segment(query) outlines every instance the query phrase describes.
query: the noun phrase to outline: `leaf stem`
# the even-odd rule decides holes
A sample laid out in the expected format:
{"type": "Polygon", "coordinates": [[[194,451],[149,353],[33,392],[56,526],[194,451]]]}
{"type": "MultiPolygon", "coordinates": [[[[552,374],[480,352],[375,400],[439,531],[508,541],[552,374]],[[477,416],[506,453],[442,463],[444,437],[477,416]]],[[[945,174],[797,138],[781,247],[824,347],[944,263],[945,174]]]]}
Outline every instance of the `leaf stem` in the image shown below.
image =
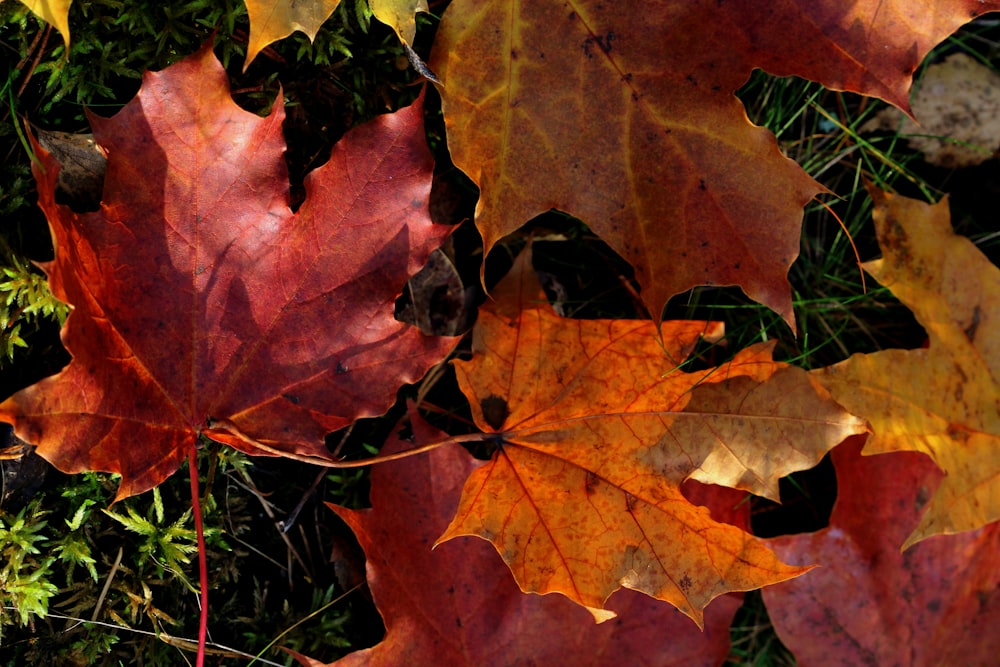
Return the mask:
{"type": "Polygon", "coordinates": [[[249,437],[241,431],[230,420],[212,420],[210,429],[206,429],[205,434],[211,438],[211,431],[223,431],[250,446],[276,456],[279,456],[318,466],[338,469],[355,468],[393,461],[424,453],[443,446],[465,442],[480,442],[495,438],[497,434],[472,433],[451,437],[403,451],[364,459],[349,461],[335,461],[316,456],[303,455],[288,451],[280,450],[249,437]]]}
{"type": "Polygon", "coordinates": [[[191,481],[191,493],[193,516],[197,535],[198,549],[200,597],[200,613],[196,667],[204,667],[204,662],[207,636],[208,590],[207,558],[199,494],[196,440],[192,440],[189,450],[189,470],[191,481]]]}

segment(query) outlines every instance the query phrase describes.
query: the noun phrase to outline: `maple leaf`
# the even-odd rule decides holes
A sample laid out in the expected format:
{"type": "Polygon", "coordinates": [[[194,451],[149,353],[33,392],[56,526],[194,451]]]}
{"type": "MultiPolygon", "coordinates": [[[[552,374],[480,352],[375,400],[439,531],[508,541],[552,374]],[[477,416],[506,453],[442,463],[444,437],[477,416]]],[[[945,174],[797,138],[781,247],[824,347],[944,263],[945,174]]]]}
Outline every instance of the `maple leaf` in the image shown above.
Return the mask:
{"type": "Polygon", "coordinates": [[[797,466],[783,458],[792,456],[809,467],[846,436],[864,430],[864,423],[844,413],[806,373],[772,361],[767,350],[750,349],[723,367],[685,374],[679,367],[702,335],[713,338],[722,333],[719,323],[664,322],[662,342],[652,321],[563,319],[552,312],[531,269],[529,254],[524,252],[480,315],[473,336],[473,360],[454,363],[461,388],[469,400],[477,427],[494,436],[498,449],[490,464],[475,471],[469,479],[456,517],[441,541],[461,535],[477,535],[494,543],[523,590],[537,593],[560,592],[593,610],[596,619],[609,617],[600,607],[622,585],[668,601],[700,624],[702,608],[713,598],[729,591],[754,589],[804,572],[781,564],[760,542],[736,528],[718,523],[682,497],[679,486],[689,477],[776,494],[777,476],[797,466]],[[767,387],[774,380],[777,394],[767,387]]]}
{"type": "Polygon", "coordinates": [[[948,474],[917,527],[904,543],[904,548],[932,535],[974,529],[1000,518],[1000,465],[996,462],[1000,444],[1000,339],[995,332],[1000,323],[1000,271],[969,240],[952,232],[947,199],[933,206],[868,187],[876,206],[873,215],[883,259],[864,264],[864,268],[911,309],[930,339],[926,350],[886,350],[872,354],[856,354],[842,363],[813,372],[843,406],[871,423],[873,433],[864,452],[870,454],[911,450],[926,453],[948,474]]]}
{"type": "Polygon", "coordinates": [[[40,204],[50,221],[57,257],[45,266],[54,294],[73,305],[62,339],[73,358],[68,368],[0,403],[0,419],[13,422],[20,437],[39,446],[37,452],[64,471],[101,470],[122,474],[119,498],[150,489],[174,471],[200,433],[253,454],[284,453],[324,456],[324,435],[362,417],[380,414],[393,403],[398,386],[418,379],[453,347],[457,339],[430,338],[393,319],[394,299],[450,229],[432,224],[427,210],[433,161],[425,144],[420,103],[352,130],[334,147],[329,162],[306,178],[306,201],[295,215],[289,209],[280,95],[266,119],[244,111],[231,100],[225,72],[207,44],[198,53],[158,73],[147,73],[137,96],[112,119],[92,118],[96,140],[108,153],[104,198],[98,212],[77,214],[54,201],[58,163],[36,145],[42,168],[36,167],[40,204]]]}
{"type": "Polygon", "coordinates": [[[766,541],[782,558],[794,563],[818,563],[822,566],[799,578],[764,589],[763,595],[769,615],[782,642],[795,654],[799,664],[816,666],[853,665],[993,665],[1000,654],[1000,637],[993,630],[1000,621],[1000,523],[973,532],[928,540],[901,554],[897,545],[917,523],[923,507],[944,476],[926,456],[913,452],[861,457],[861,438],[854,439],[835,449],[831,455],[837,474],[838,497],[828,527],[816,533],[775,538],[766,541]]]}
{"type": "Polygon", "coordinates": [[[839,89],[877,95],[905,108],[910,76],[929,49],[963,23],[1000,5],[976,0],[859,0],[786,0],[782,2],[664,0],[628,3],[587,0],[570,4],[557,0],[517,3],[500,0],[455,0],[444,14],[429,65],[439,75],[448,140],[454,162],[482,189],[475,218],[488,252],[500,239],[534,217],[554,207],[580,218],[635,268],[644,302],[657,319],[669,297],[701,284],[734,285],[794,323],[787,271],[797,255],[803,205],[822,188],[780,152],[772,134],[750,123],[735,93],[756,66],[778,75],[799,75],[839,89]]]}
{"type": "Polygon", "coordinates": [[[369,0],[369,4],[374,16],[381,22],[393,28],[397,35],[403,43],[412,46],[416,31],[415,13],[420,12],[429,13],[427,0],[369,0]]]}
{"type": "Polygon", "coordinates": [[[912,310],[929,337],[928,349],[894,350],[854,355],[844,362],[813,373],[843,406],[870,422],[873,433],[864,452],[870,454],[911,450],[927,453],[947,474],[918,526],[903,544],[905,548],[928,536],[977,528],[1000,517],[1000,339],[995,332],[1000,323],[1000,271],[968,239],[953,234],[946,199],[934,206],[868,188],[875,205],[873,216],[883,259],[864,264],[864,268],[912,310]]]}
{"type": "MultiPolygon", "coordinates": [[[[728,628],[740,603],[738,595],[723,596],[706,608],[706,629],[703,633],[674,608],[632,591],[618,591],[608,605],[619,614],[619,620],[594,627],[584,609],[559,596],[524,595],[500,565],[496,551],[481,540],[460,540],[430,548],[452,518],[466,477],[483,465],[458,447],[440,448],[417,458],[375,466],[372,471],[371,510],[350,510],[330,505],[353,529],[366,553],[368,582],[387,629],[385,639],[373,648],[355,652],[334,663],[337,667],[406,665],[495,666],[518,664],[570,664],[582,667],[615,664],[653,664],[663,666],[721,665],[729,651],[728,628]]],[[[726,520],[748,526],[748,504],[739,502],[741,493],[719,487],[701,487],[695,492],[726,520]]],[[[413,413],[411,421],[416,442],[422,444],[447,438],[413,413]]],[[[382,448],[385,454],[413,446],[397,438],[382,448]]],[[[297,656],[307,666],[319,666],[320,662],[297,656]]]]}
{"type": "Polygon", "coordinates": [[[244,73],[260,51],[273,42],[285,38],[297,30],[305,33],[312,42],[320,27],[332,14],[339,4],[340,0],[308,0],[303,2],[295,0],[246,0],[246,4],[250,26],[250,34],[244,66],[244,73]]]}
{"type": "Polygon", "coordinates": [[[70,40],[70,33],[68,21],[68,15],[72,0],[20,0],[21,3],[34,13],[37,17],[56,28],[63,38],[66,49],[69,50],[70,40]]]}

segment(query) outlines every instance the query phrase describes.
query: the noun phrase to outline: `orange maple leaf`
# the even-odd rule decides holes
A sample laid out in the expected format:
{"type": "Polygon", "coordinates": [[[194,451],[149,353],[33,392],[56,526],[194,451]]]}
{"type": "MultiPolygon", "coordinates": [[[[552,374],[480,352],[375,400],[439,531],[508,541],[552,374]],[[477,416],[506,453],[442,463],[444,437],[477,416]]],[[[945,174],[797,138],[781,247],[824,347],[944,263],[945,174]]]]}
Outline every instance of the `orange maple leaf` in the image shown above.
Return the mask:
{"type": "Polygon", "coordinates": [[[927,453],[947,474],[918,526],[904,543],[904,548],[933,535],[970,530],[1000,518],[1000,336],[995,332],[1000,324],[1000,271],[968,239],[955,235],[951,227],[947,199],[933,206],[868,187],[875,204],[874,219],[883,259],[866,263],[863,267],[913,311],[929,337],[928,349],[888,350],[871,354],[858,354],[839,364],[813,372],[841,404],[871,423],[873,434],[865,449],[866,454],[913,450],[927,453]]]}
{"type": "Polygon", "coordinates": [[[689,476],[776,496],[776,479],[790,470],[810,467],[828,450],[850,434],[863,431],[864,424],[841,410],[805,372],[772,361],[767,350],[750,349],[719,368],[687,374],[680,367],[700,337],[717,338],[722,325],[703,322],[664,322],[660,341],[653,321],[563,319],[546,303],[525,252],[494,294],[496,301],[483,309],[473,335],[473,360],[455,363],[458,379],[480,430],[496,434],[497,451],[490,464],[475,471],[467,481],[459,511],[441,541],[461,535],[477,535],[492,541],[525,592],[560,592],[591,609],[599,621],[611,615],[601,608],[610,594],[623,585],[670,602],[700,624],[705,604],[725,592],[753,589],[800,574],[806,569],[785,566],[757,540],[738,528],[713,521],[706,510],[690,504],[679,490],[689,476]]]}
{"type": "Polygon", "coordinates": [[[772,134],[751,124],[734,92],[745,83],[754,68],[816,80],[832,88],[879,96],[905,109],[911,75],[930,48],[971,18],[999,7],[999,3],[974,0],[860,0],[786,0],[782,2],[661,0],[638,3],[600,1],[511,3],[504,0],[455,0],[444,15],[429,64],[439,77],[449,144],[455,162],[482,190],[475,218],[487,252],[503,237],[546,210],[557,208],[580,218],[635,268],[644,302],[657,319],[669,297],[701,284],[736,285],[793,323],[792,301],[786,275],[798,252],[803,205],[822,188],[782,154],[772,134]]]}
{"type": "MultiPolygon", "coordinates": [[[[737,594],[722,596],[706,608],[704,632],[671,606],[630,590],[617,591],[608,605],[628,621],[594,626],[585,610],[561,596],[525,595],[515,584],[490,545],[481,540],[455,540],[432,550],[430,546],[452,519],[465,481],[471,472],[484,464],[459,447],[440,447],[423,456],[374,466],[371,475],[371,509],[355,510],[329,505],[351,527],[365,552],[368,586],[386,626],[386,636],[377,646],[349,654],[329,667],[410,667],[428,665],[492,667],[507,665],[572,665],[576,667],[601,667],[609,664],[681,667],[720,665],[729,651],[729,627],[742,598],[737,594]]],[[[721,520],[745,527],[749,526],[749,504],[740,502],[742,493],[722,487],[692,484],[686,491],[721,520]]],[[[413,439],[422,444],[447,439],[412,411],[410,417],[413,439]]],[[[393,436],[380,453],[389,454],[412,448],[412,443],[393,436]]],[[[293,653],[303,666],[320,667],[322,662],[293,653]]]]}

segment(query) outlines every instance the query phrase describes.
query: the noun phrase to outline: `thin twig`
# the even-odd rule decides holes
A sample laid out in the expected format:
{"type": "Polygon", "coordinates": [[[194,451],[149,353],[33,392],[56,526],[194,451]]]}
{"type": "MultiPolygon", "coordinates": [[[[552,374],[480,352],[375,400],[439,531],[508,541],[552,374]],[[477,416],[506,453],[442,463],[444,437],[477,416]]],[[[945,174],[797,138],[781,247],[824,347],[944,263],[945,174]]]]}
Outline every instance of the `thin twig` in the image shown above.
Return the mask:
{"type": "MultiPolygon", "coordinates": [[[[365,582],[360,582],[351,588],[343,593],[338,597],[312,612],[283,631],[258,653],[258,656],[263,654],[267,650],[275,644],[283,637],[300,625],[304,623],[333,605],[342,600],[362,586],[365,582]]],[[[260,658],[255,658],[245,667],[249,667],[260,658]]]]}
{"type": "MultiPolygon", "coordinates": [[[[38,65],[43,54],[52,30],[52,25],[47,25],[43,33],[42,44],[35,54],[30,67],[16,93],[19,98],[23,93],[36,68],[38,65]]],[[[65,55],[68,59],[68,50],[65,55]]]]}
{"type": "Polygon", "coordinates": [[[247,487],[259,500],[265,512],[275,526],[279,535],[285,543],[289,554],[288,573],[290,585],[292,582],[292,573],[291,562],[292,556],[296,560],[307,574],[311,574],[311,570],[306,564],[297,551],[286,533],[280,529],[279,522],[271,508],[270,503],[263,497],[262,493],[258,490],[246,471],[240,469],[239,471],[247,487]]]}
{"type": "Polygon", "coordinates": [[[99,596],[91,617],[91,621],[96,621],[104,601],[109,590],[114,576],[119,568],[123,554],[123,548],[119,547],[118,553],[99,596]]]}
{"type": "Polygon", "coordinates": [[[422,405],[427,395],[434,386],[443,376],[448,363],[450,363],[451,359],[454,354],[454,351],[444,359],[433,367],[426,374],[418,389],[414,407],[418,407],[422,405]]]}
{"type": "MultiPolygon", "coordinates": [[[[153,632],[116,624],[90,620],[49,612],[45,617],[62,620],[75,621],[79,625],[94,625],[119,630],[123,630],[134,633],[157,638],[175,647],[190,650],[198,644],[195,640],[173,637],[161,632],[153,632]]],[[[207,642],[206,649],[215,649],[210,652],[217,654],[229,654],[235,657],[250,658],[254,661],[277,667],[285,667],[282,663],[275,662],[229,647],[213,642],[207,642]]],[[[338,600],[355,590],[358,586],[342,595],[338,600]]],[[[10,606],[3,606],[4,610],[16,610],[10,606]]],[[[278,637],[285,635],[287,631],[278,637]]]]}
{"type": "Polygon", "coordinates": [[[299,502],[289,515],[285,521],[279,521],[278,526],[283,532],[287,533],[295,523],[298,515],[300,513],[308,499],[313,494],[320,483],[327,473],[326,469],[322,469],[318,474],[309,488],[303,494],[299,502]]]}
{"type": "MultiPolygon", "coordinates": [[[[321,470],[316,477],[308,490],[303,493],[297,505],[288,516],[285,521],[279,521],[278,525],[281,530],[286,533],[291,529],[308,499],[313,493],[326,474],[326,470],[321,470]]],[[[354,428],[355,422],[346,428],[341,436],[338,444],[331,455],[335,458],[338,457],[354,428]]]]}
{"type": "Polygon", "coordinates": [[[354,427],[357,422],[352,422],[345,430],[340,439],[337,446],[333,449],[332,457],[335,458],[339,457],[341,451],[345,445],[350,435],[353,431],[354,427]]]}

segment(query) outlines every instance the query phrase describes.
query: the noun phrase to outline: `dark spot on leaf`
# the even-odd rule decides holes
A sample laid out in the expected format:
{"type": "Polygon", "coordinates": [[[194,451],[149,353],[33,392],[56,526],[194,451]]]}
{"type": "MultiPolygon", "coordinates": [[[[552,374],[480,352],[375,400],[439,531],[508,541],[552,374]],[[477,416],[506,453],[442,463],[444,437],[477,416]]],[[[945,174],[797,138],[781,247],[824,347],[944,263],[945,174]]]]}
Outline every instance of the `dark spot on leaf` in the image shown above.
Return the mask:
{"type": "Polygon", "coordinates": [[[592,59],[594,55],[592,46],[596,45],[604,54],[609,54],[612,49],[612,43],[616,38],[615,34],[610,31],[603,35],[594,35],[584,40],[582,47],[585,55],[588,59],[592,59]]]}
{"type": "Polygon", "coordinates": [[[690,590],[692,585],[692,581],[688,575],[684,575],[678,582],[679,587],[685,594],[690,590]]]}
{"type": "Polygon", "coordinates": [[[596,488],[599,482],[599,477],[594,473],[590,471],[587,471],[585,485],[585,491],[587,495],[591,495],[596,492],[596,488]]]}
{"type": "Polygon", "coordinates": [[[293,404],[298,405],[300,401],[299,397],[289,394],[282,394],[283,399],[284,398],[293,404]]]}
{"type": "Polygon", "coordinates": [[[975,305],[971,322],[964,330],[965,334],[970,341],[974,341],[975,337],[981,318],[981,309],[979,305],[975,305]]]}
{"type": "Polygon", "coordinates": [[[503,398],[494,394],[480,400],[480,405],[484,419],[489,426],[497,431],[501,430],[503,425],[507,418],[509,411],[507,401],[503,398]]]}
{"type": "Polygon", "coordinates": [[[339,362],[338,362],[335,369],[336,374],[340,375],[348,372],[348,369],[344,365],[339,362]]]}
{"type": "Polygon", "coordinates": [[[626,493],[626,497],[627,509],[629,512],[633,511],[638,502],[638,498],[630,493],[626,493]]]}
{"type": "Polygon", "coordinates": [[[609,31],[609,32],[602,36],[594,37],[597,43],[604,53],[610,53],[612,49],[612,42],[616,37],[614,33],[609,31]]]}
{"type": "Polygon", "coordinates": [[[930,491],[926,486],[922,486],[918,489],[915,501],[916,507],[918,510],[923,508],[927,503],[930,499],[931,495],[930,491]]]}
{"type": "Polygon", "coordinates": [[[706,192],[707,188],[706,183],[704,179],[700,179],[699,184],[699,189],[706,192]]]}
{"type": "Polygon", "coordinates": [[[511,49],[510,54],[511,61],[512,60],[517,60],[518,56],[518,51],[515,49],[511,49]]]}

